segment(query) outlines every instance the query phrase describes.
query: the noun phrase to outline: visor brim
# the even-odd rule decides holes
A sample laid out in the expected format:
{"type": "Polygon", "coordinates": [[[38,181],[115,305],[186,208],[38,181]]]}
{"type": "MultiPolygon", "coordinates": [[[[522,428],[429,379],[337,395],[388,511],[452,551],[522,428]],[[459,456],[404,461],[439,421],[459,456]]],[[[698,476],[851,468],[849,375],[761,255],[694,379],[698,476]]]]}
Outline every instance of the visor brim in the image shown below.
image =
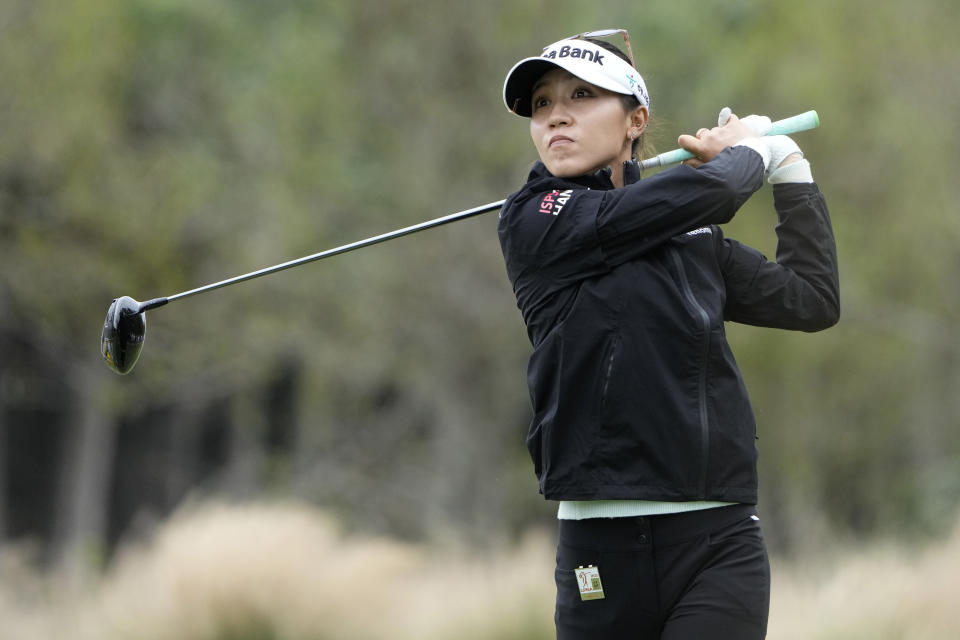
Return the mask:
{"type": "Polygon", "coordinates": [[[532,90],[535,82],[549,71],[562,67],[554,62],[537,57],[538,58],[528,58],[517,63],[509,73],[504,85],[503,98],[507,109],[523,117],[532,117],[532,90]]]}
{"type": "Polygon", "coordinates": [[[507,109],[523,117],[532,117],[532,97],[534,84],[546,73],[557,68],[563,69],[587,82],[616,93],[629,94],[629,90],[602,74],[590,73],[591,68],[583,66],[577,59],[549,60],[542,57],[533,57],[522,60],[515,65],[508,74],[504,85],[503,98],[507,109]]]}

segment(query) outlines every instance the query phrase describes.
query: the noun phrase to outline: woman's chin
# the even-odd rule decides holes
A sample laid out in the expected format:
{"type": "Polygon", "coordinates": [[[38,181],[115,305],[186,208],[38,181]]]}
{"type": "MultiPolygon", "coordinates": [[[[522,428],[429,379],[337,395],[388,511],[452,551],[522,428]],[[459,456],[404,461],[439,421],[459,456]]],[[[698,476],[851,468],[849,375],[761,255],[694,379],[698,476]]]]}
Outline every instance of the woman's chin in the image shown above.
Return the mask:
{"type": "Polygon", "coordinates": [[[568,178],[581,176],[589,174],[594,172],[588,166],[582,163],[568,162],[561,161],[557,162],[544,163],[551,174],[559,178],[568,178]]]}

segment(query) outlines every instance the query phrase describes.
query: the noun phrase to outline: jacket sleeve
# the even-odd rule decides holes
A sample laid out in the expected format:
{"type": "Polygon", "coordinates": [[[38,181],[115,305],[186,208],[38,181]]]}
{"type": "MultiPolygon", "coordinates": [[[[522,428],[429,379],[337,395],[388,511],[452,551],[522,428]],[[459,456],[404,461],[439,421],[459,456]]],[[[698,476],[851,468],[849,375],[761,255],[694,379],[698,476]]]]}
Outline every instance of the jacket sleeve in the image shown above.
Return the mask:
{"type": "Polygon", "coordinates": [[[676,235],[708,224],[728,222],[737,210],[762,183],[763,163],[758,153],[745,147],[727,148],[712,161],[696,169],[683,165],[665,171],[623,188],[606,191],[581,188],[537,190],[535,184],[508,200],[501,215],[499,233],[511,280],[515,282],[521,271],[535,271],[543,278],[560,287],[601,273],[641,255],[676,235]]]}
{"type": "Polygon", "coordinates": [[[830,327],[838,321],[840,311],[837,251],[829,214],[824,198],[815,184],[776,184],[773,189],[775,206],[779,219],[776,229],[778,239],[776,263],[769,261],[758,251],[727,238],[719,238],[719,259],[726,283],[725,317],[729,320],[752,325],[813,332],[830,327]]]}

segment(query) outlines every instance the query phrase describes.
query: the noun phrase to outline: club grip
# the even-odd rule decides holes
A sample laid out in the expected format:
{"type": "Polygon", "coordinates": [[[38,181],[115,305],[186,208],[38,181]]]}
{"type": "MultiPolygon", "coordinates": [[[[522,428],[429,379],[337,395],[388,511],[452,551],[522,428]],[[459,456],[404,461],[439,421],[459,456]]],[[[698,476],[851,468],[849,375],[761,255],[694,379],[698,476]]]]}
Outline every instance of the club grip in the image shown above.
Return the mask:
{"type": "MultiPolygon", "coordinates": [[[[819,117],[815,109],[771,123],[771,128],[766,135],[787,135],[816,128],[820,125],[819,117]]],[[[643,169],[647,169],[666,166],[678,163],[694,157],[689,151],[679,148],[643,161],[641,165],[643,169]]]]}
{"type": "Polygon", "coordinates": [[[816,128],[818,127],[820,123],[818,114],[814,109],[806,112],[781,120],[772,123],[770,131],[765,135],[787,135],[816,128]]]}

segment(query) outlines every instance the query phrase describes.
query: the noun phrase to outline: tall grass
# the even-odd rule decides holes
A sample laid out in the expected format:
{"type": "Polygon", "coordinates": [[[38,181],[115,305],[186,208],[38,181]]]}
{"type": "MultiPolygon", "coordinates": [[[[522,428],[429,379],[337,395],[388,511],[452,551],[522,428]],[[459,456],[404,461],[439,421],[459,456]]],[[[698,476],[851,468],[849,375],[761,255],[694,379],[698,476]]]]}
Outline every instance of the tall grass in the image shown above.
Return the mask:
{"type": "Polygon", "coordinates": [[[813,568],[797,564],[780,567],[774,562],[770,637],[785,640],[942,640],[960,637],[960,525],[948,539],[924,548],[902,544],[878,543],[856,550],[831,550],[828,555],[833,561],[829,567],[817,562],[813,568]]]}
{"type": "MultiPolygon", "coordinates": [[[[506,551],[474,555],[346,534],[321,512],[300,503],[235,505],[211,504],[188,506],[162,525],[150,540],[125,548],[101,578],[79,590],[34,573],[9,549],[0,554],[0,638],[23,640],[67,638],[82,640],[262,640],[394,639],[539,640],[553,637],[553,550],[551,534],[531,534],[506,551]]],[[[942,543],[919,551],[882,545],[834,556],[843,560],[829,569],[774,562],[774,590],[769,637],[776,639],[924,639],[960,637],[956,573],[960,572],[960,531],[942,543]]]]}
{"type": "Polygon", "coordinates": [[[84,640],[304,640],[397,638],[532,639],[552,637],[552,552],[546,536],[530,535],[512,551],[473,557],[463,553],[442,552],[388,540],[344,535],[324,514],[298,503],[241,505],[209,505],[188,507],[166,522],[150,541],[125,549],[99,583],[86,592],[34,588],[31,599],[17,595],[17,579],[5,580],[0,590],[0,639],[76,638],[84,640]]]}

